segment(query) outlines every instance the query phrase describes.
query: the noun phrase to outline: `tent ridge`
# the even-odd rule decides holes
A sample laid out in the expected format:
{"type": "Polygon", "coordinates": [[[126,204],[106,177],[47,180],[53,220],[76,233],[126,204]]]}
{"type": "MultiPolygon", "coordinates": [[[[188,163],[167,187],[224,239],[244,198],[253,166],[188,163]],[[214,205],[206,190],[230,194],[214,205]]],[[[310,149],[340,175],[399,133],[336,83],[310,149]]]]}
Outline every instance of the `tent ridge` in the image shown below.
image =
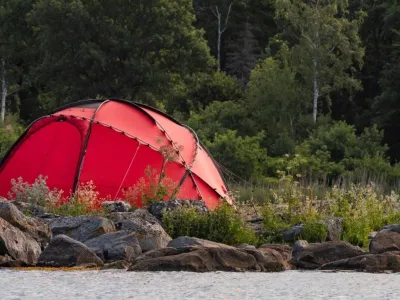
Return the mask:
{"type": "Polygon", "coordinates": [[[81,173],[87,149],[87,148],[91,134],[93,124],[96,115],[102,106],[104,104],[110,101],[106,100],[99,105],[94,112],[93,115],[92,120],[91,118],[89,126],[85,139],[84,144],[80,153],[76,171],[73,185],[72,192],[75,193],[78,186],[81,173]]]}

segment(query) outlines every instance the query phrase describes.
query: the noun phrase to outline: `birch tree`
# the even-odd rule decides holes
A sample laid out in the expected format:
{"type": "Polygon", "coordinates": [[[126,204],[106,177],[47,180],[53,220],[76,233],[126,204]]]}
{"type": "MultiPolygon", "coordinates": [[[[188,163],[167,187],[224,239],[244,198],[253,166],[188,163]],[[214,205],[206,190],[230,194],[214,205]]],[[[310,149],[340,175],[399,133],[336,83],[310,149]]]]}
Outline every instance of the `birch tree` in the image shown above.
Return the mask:
{"type": "Polygon", "coordinates": [[[1,121],[3,124],[5,120],[6,104],[7,90],[6,79],[6,75],[5,60],[3,59],[1,59],[1,84],[2,88],[1,101],[1,114],[0,112],[1,117],[1,121]]]}
{"type": "Polygon", "coordinates": [[[217,20],[217,39],[218,37],[217,46],[217,52],[218,70],[222,69],[221,68],[221,47],[222,37],[223,33],[227,30],[228,26],[229,19],[233,2],[230,2],[226,12],[223,12],[221,8],[217,5],[213,6],[210,8],[217,20]]]}
{"type": "Polygon", "coordinates": [[[319,101],[322,96],[328,97],[331,92],[342,89],[353,91],[361,89],[361,84],[353,75],[357,68],[362,66],[364,51],[358,34],[361,19],[349,20],[347,11],[348,3],[344,0],[277,0],[277,15],[287,20],[290,24],[290,33],[296,42],[292,49],[292,56],[294,65],[308,87],[312,90],[313,98],[313,121],[317,120],[319,101]]]}

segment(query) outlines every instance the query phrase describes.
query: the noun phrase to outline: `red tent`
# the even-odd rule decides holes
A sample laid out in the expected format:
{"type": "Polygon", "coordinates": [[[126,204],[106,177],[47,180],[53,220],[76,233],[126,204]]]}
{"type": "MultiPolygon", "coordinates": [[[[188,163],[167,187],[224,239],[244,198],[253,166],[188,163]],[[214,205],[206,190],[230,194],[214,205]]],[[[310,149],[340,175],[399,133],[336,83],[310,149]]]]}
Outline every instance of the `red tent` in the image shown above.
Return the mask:
{"type": "Polygon", "coordinates": [[[93,181],[101,196],[108,196],[112,199],[123,198],[123,191],[134,185],[145,176],[145,170],[148,166],[160,172],[164,160],[163,149],[172,149],[177,158],[165,165],[165,174],[175,182],[179,188],[179,198],[196,200],[203,199],[209,208],[214,208],[223,197],[231,204],[226,185],[211,156],[201,144],[193,131],[160,111],[144,105],[120,100],[85,100],[65,106],[50,115],[40,118],[31,125],[15,144],[0,164],[0,196],[6,197],[11,188],[11,179],[21,177],[28,182],[33,182],[39,175],[48,176],[48,184],[50,188],[56,187],[68,193],[75,190],[81,182],[93,181]]]}

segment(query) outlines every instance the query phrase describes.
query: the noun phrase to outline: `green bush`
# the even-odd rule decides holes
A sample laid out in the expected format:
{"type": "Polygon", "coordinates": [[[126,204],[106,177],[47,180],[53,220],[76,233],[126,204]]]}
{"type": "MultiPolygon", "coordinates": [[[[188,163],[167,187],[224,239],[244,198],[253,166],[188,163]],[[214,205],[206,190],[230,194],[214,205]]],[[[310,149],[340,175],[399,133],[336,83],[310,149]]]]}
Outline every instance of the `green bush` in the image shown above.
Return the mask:
{"type": "Polygon", "coordinates": [[[327,234],[327,230],[326,225],[319,221],[308,221],[304,223],[304,227],[302,232],[299,236],[299,239],[304,240],[305,240],[311,243],[324,242],[326,239],[327,234]]]}
{"type": "Polygon", "coordinates": [[[398,196],[393,193],[390,195],[379,195],[377,188],[374,184],[363,186],[353,184],[347,190],[334,187],[327,195],[330,206],[331,215],[344,218],[344,226],[343,239],[355,245],[366,247],[368,243],[368,236],[370,232],[380,230],[384,225],[395,222],[399,220],[399,213],[394,205],[398,205],[398,196]]]}
{"type": "Polygon", "coordinates": [[[262,176],[267,156],[266,150],[259,145],[264,135],[262,131],[256,136],[249,137],[249,136],[244,137],[238,136],[236,131],[229,130],[223,134],[216,134],[213,142],[206,142],[206,146],[213,155],[216,161],[217,161],[234,173],[240,176],[246,180],[252,178],[254,179],[262,176]]]}
{"type": "Polygon", "coordinates": [[[204,214],[199,214],[193,209],[181,208],[164,214],[162,221],[165,229],[171,237],[176,238],[180,236],[187,236],[200,238],[231,245],[235,245],[243,243],[252,244],[258,244],[258,239],[255,233],[246,227],[240,216],[234,209],[234,208],[226,204],[223,204],[215,209],[204,214]]]}

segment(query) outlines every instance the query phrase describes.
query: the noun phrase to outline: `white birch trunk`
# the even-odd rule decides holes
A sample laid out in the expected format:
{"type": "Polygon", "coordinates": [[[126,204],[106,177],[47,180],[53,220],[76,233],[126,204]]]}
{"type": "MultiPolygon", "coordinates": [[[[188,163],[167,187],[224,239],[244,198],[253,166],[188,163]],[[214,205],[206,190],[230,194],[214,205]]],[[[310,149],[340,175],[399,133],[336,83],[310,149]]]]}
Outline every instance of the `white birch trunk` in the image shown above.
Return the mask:
{"type": "Polygon", "coordinates": [[[218,67],[218,71],[220,71],[221,67],[221,38],[222,34],[221,27],[221,15],[219,14],[217,15],[218,25],[218,34],[217,51],[217,57],[218,67]]]}
{"type": "Polygon", "coordinates": [[[313,92],[313,119],[315,123],[317,119],[318,104],[319,92],[319,87],[318,68],[317,70],[318,64],[316,58],[313,59],[314,70],[313,87],[314,85],[313,92]]]}
{"type": "Polygon", "coordinates": [[[6,104],[7,88],[6,81],[6,76],[5,61],[6,60],[2,59],[1,77],[2,87],[1,107],[1,122],[5,123],[4,122],[5,118],[6,104]]]}

